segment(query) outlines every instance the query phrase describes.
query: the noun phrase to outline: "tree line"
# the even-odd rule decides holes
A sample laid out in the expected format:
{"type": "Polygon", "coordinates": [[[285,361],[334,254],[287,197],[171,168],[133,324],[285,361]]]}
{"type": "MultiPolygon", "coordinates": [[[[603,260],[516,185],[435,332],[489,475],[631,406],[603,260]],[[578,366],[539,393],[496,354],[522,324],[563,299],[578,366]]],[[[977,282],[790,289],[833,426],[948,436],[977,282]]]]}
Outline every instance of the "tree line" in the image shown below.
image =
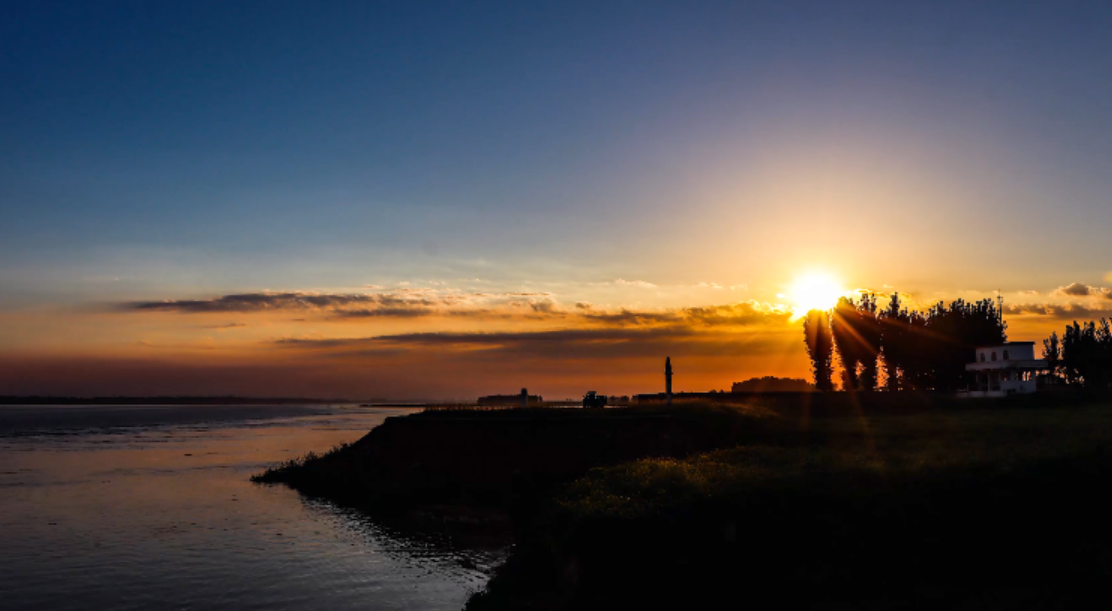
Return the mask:
{"type": "Polygon", "coordinates": [[[1099,322],[1092,321],[1081,324],[1075,321],[1066,327],[1061,339],[1055,331],[1043,343],[1043,356],[1047,361],[1048,369],[1053,379],[1071,385],[1078,385],[1086,388],[1106,390],[1112,387],[1112,329],[1108,320],[1102,318],[1099,322]]]}
{"type": "Polygon", "coordinates": [[[815,385],[819,390],[833,390],[835,357],[840,364],[842,373],[841,388],[845,390],[872,391],[877,389],[881,371],[884,375],[886,390],[937,390],[950,391],[965,387],[968,381],[965,365],[974,359],[976,346],[1006,343],[1006,326],[995,303],[989,299],[969,303],[960,299],[947,304],[940,301],[923,312],[906,308],[896,292],[892,295],[887,306],[881,309],[875,294],[866,293],[857,300],[842,297],[830,311],[812,310],[803,319],[803,329],[815,385]]]}

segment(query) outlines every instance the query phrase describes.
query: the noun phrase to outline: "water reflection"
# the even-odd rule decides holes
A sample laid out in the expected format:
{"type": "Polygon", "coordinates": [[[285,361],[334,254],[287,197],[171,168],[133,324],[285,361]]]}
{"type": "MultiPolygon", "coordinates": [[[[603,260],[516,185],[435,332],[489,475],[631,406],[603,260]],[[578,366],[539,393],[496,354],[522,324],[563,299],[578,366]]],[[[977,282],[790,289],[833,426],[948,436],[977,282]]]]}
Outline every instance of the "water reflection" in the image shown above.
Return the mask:
{"type": "Polygon", "coordinates": [[[189,408],[106,410],[102,408],[72,408],[70,420],[58,412],[32,413],[0,407],[0,599],[5,609],[150,609],[167,607],[209,609],[460,609],[469,592],[486,582],[486,572],[504,553],[497,544],[476,545],[444,532],[418,532],[380,523],[357,511],[303,497],[284,487],[251,484],[246,478],[266,465],[357,438],[386,417],[405,410],[284,408],[207,408],[201,413],[181,412],[189,408]]]}

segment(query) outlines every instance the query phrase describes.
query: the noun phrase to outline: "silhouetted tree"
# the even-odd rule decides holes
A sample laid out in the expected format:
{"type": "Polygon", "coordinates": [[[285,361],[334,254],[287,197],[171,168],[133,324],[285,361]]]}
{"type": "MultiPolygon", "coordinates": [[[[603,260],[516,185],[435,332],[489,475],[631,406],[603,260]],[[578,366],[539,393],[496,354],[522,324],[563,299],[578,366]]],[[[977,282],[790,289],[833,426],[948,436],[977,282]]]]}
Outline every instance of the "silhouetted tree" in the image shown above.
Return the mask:
{"type": "Polygon", "coordinates": [[[1112,329],[1106,319],[1101,319],[1099,323],[1091,321],[1083,324],[1074,321],[1071,325],[1067,325],[1061,343],[1061,369],[1069,384],[1079,384],[1087,388],[1108,389],[1112,380],[1112,329]]]}
{"type": "Polygon", "coordinates": [[[843,375],[842,390],[857,390],[859,386],[857,369],[860,361],[859,356],[860,352],[858,334],[858,314],[857,307],[853,300],[845,297],[840,297],[831,316],[832,335],[839,359],[842,365],[843,375]]]}
{"type": "Polygon", "coordinates": [[[861,390],[872,391],[877,388],[878,368],[878,359],[880,351],[881,329],[877,314],[877,302],[874,294],[863,294],[857,308],[857,329],[860,342],[858,360],[861,364],[860,385],[861,390]]]}
{"type": "Polygon", "coordinates": [[[832,375],[834,346],[829,317],[829,313],[818,310],[810,310],[804,319],[805,342],[812,365],[812,370],[815,387],[822,391],[828,391],[833,389],[832,375]]]}
{"type": "Polygon", "coordinates": [[[880,330],[880,345],[885,368],[887,390],[894,392],[907,385],[906,374],[908,353],[906,348],[910,331],[909,314],[902,306],[898,293],[893,293],[887,308],[879,314],[878,319],[880,330]]]}
{"type": "Polygon", "coordinates": [[[1095,379],[1096,387],[1106,391],[1112,384],[1112,329],[1108,320],[1103,318],[1097,323],[1095,332],[1096,340],[1095,356],[1093,366],[1095,370],[1095,379]]]}
{"type": "Polygon", "coordinates": [[[1050,336],[1043,341],[1043,351],[1042,356],[1047,361],[1047,365],[1051,379],[1056,381],[1060,365],[1061,357],[1061,348],[1058,336],[1056,332],[1052,332],[1050,336]]]}
{"type": "Polygon", "coordinates": [[[908,311],[907,316],[907,331],[902,348],[903,376],[906,388],[921,390],[926,390],[932,388],[933,382],[932,360],[929,350],[929,344],[932,340],[928,316],[918,311],[908,311]]]}
{"type": "Polygon", "coordinates": [[[927,334],[923,342],[929,362],[931,382],[931,387],[937,390],[955,390],[963,386],[968,379],[965,365],[973,360],[976,346],[999,344],[1006,341],[1006,326],[1001,318],[994,302],[990,298],[970,304],[959,299],[946,306],[941,301],[927,312],[927,334]]]}
{"type": "Polygon", "coordinates": [[[877,367],[881,330],[877,315],[875,295],[864,294],[859,304],[848,298],[841,297],[834,309],[831,322],[835,346],[843,366],[844,388],[858,390],[872,390],[876,389],[877,367]]]}
{"type": "Polygon", "coordinates": [[[969,303],[959,299],[949,304],[938,302],[924,313],[903,309],[895,296],[887,309],[878,315],[875,296],[866,293],[859,304],[848,298],[841,298],[830,315],[833,342],[844,371],[843,389],[872,390],[876,385],[878,355],[884,354],[890,389],[898,387],[919,389],[956,390],[968,381],[965,365],[973,360],[976,346],[998,344],[1006,342],[1006,327],[994,302],[990,299],[969,303]]]}

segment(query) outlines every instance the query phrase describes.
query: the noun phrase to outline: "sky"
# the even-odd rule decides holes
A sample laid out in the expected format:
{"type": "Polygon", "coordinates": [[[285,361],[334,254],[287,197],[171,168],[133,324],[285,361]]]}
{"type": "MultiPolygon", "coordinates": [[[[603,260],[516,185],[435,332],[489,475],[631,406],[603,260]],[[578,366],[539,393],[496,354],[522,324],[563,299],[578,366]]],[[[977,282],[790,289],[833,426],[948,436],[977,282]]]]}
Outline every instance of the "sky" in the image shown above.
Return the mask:
{"type": "Polygon", "coordinates": [[[805,377],[808,367],[795,309],[800,276],[824,274],[850,295],[862,290],[899,295],[913,305],[1004,296],[1010,339],[1038,341],[1067,322],[1112,315],[1112,36],[1112,8],[1094,2],[634,2],[8,2],[0,7],[0,394],[104,395],[211,394],[457,400],[527,388],[548,398],[661,391],[664,356],[674,359],[676,390],[728,389],[732,382],[763,375],[805,377]]]}

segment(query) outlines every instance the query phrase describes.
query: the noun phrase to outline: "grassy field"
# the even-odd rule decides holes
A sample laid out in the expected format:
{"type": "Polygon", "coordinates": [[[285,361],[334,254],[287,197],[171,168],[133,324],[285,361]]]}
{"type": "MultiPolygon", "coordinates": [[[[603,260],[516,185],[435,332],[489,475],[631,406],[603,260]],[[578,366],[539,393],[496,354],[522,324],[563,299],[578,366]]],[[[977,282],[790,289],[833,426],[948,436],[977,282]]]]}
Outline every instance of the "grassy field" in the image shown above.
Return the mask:
{"type": "MultiPolygon", "coordinates": [[[[787,415],[763,419],[735,446],[681,459],[651,458],[593,470],[562,490],[485,591],[471,598],[468,609],[658,607],[907,608],[1030,609],[1079,607],[1112,577],[1112,502],[1107,500],[1112,470],[1112,405],[1107,400],[1047,398],[1014,402],[941,402],[932,410],[920,400],[915,409],[842,409],[837,416],[809,418],[806,410],[779,410],[787,415]]],[[[750,404],[739,408],[751,412],[763,406],[750,404]]]]}

